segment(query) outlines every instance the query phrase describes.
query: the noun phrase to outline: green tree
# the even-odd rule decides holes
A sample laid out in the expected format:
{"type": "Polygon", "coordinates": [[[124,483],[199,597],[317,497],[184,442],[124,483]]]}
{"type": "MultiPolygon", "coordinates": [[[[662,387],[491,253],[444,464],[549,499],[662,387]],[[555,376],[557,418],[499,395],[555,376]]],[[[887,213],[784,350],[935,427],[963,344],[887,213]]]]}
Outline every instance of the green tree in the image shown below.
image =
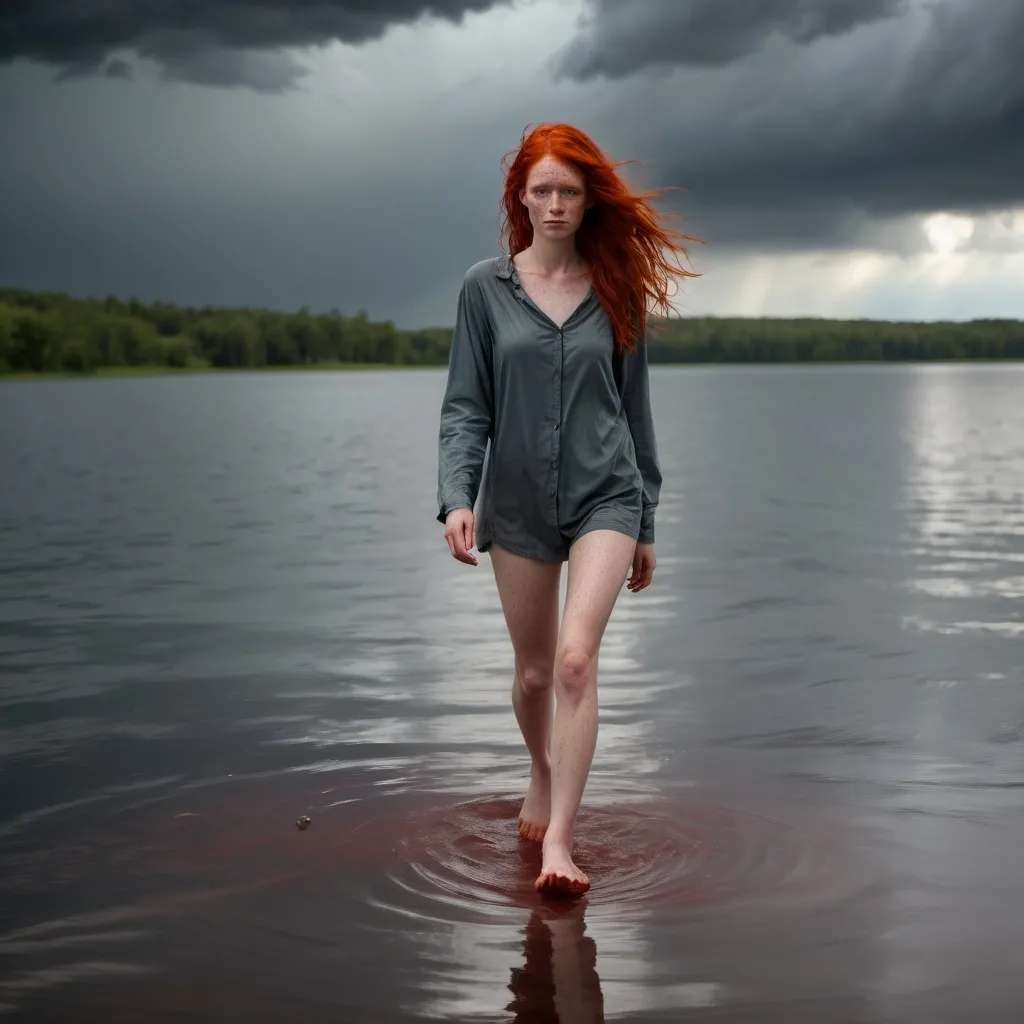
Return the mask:
{"type": "MultiPolygon", "coordinates": [[[[295,313],[246,308],[188,307],[159,302],[148,304],[134,298],[74,299],[62,293],[0,287],[0,372],[61,370],[86,373],[102,367],[137,366],[257,368],[268,365],[314,365],[328,361],[420,366],[445,366],[449,356],[452,328],[436,327],[412,331],[398,329],[392,322],[373,322],[364,310],[347,317],[335,309],[319,315],[304,307],[295,313]]],[[[1024,359],[1024,322],[986,318],[966,323],[907,323],[862,320],[837,321],[814,318],[703,318],[653,320],[647,342],[652,363],[782,363],[812,361],[1024,359]]]]}

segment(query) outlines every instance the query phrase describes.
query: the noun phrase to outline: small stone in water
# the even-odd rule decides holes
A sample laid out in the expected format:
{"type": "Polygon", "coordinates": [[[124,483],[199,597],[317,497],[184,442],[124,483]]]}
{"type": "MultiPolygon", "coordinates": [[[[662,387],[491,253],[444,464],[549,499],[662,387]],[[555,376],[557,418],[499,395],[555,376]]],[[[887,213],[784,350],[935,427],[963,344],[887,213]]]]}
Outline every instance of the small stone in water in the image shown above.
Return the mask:
{"type": "Polygon", "coordinates": [[[308,816],[304,815],[296,821],[297,827],[301,830],[305,830],[311,824],[311,820],[308,816]]]}

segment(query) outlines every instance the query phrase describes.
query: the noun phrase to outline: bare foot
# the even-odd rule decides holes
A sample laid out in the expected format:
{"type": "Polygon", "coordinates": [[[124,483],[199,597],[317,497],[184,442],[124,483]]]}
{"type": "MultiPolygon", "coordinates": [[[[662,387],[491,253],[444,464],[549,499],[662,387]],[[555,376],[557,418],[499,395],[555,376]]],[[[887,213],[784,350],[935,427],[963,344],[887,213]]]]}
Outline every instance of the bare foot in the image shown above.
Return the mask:
{"type": "Polygon", "coordinates": [[[557,896],[577,896],[586,892],[590,887],[589,877],[574,864],[568,846],[562,843],[546,842],[544,846],[542,868],[535,884],[536,889],[543,894],[557,896]]]}
{"type": "Polygon", "coordinates": [[[550,815],[550,771],[545,772],[532,767],[530,784],[518,818],[518,831],[520,836],[529,840],[541,842],[546,832],[550,815]]]}

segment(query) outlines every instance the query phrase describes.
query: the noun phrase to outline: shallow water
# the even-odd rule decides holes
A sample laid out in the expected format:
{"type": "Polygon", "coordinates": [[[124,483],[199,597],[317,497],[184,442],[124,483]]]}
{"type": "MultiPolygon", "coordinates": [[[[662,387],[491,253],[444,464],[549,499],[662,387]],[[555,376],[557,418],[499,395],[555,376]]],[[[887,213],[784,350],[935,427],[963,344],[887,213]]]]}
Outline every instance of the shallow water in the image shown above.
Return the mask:
{"type": "Polygon", "coordinates": [[[434,517],[436,422],[443,372],[244,375],[0,383],[0,1005],[10,1019],[341,1021],[952,1021],[1020,1018],[1024,806],[1024,367],[654,368],[652,383],[665,479],[654,587],[619,599],[600,656],[600,740],[579,823],[579,856],[595,884],[586,898],[568,905],[540,900],[532,888],[539,855],[513,831],[527,766],[509,704],[510,649],[486,557],[475,570],[451,560],[434,517]]]}

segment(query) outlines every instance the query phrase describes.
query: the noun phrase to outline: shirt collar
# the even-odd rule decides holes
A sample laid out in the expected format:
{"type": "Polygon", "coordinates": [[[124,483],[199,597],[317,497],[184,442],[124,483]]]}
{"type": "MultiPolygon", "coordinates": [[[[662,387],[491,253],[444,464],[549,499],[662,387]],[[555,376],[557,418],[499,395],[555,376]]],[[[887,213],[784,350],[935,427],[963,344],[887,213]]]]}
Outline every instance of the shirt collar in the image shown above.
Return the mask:
{"type": "Polygon", "coordinates": [[[503,252],[497,261],[495,271],[497,277],[506,280],[512,278],[515,268],[510,254],[503,252]]]}

